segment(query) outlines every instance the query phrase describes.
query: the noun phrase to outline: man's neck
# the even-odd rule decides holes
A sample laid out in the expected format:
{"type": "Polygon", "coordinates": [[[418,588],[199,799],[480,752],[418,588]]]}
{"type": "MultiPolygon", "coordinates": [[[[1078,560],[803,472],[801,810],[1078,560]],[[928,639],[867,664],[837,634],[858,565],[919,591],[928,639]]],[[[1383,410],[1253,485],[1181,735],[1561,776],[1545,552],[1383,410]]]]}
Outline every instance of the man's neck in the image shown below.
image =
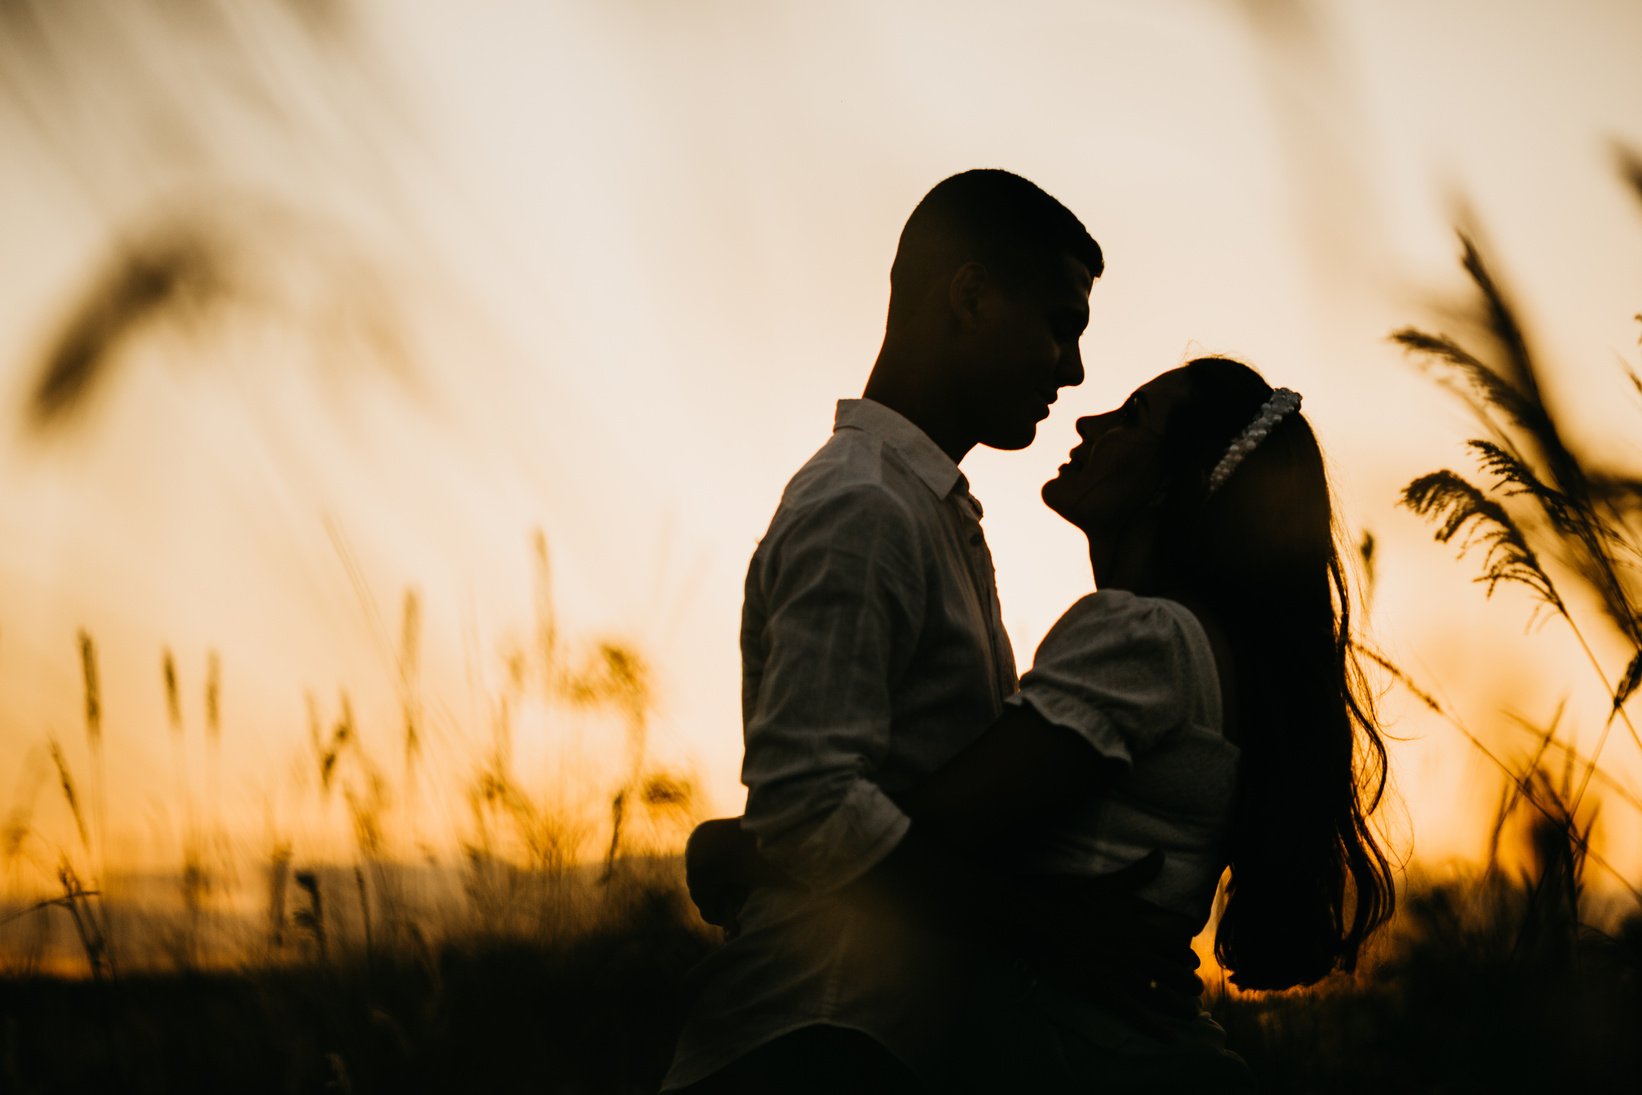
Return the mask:
{"type": "Polygon", "coordinates": [[[948,394],[925,379],[934,373],[934,367],[890,357],[887,350],[881,353],[864,390],[863,396],[896,412],[923,431],[955,464],[959,464],[976,442],[958,423],[948,394]]]}

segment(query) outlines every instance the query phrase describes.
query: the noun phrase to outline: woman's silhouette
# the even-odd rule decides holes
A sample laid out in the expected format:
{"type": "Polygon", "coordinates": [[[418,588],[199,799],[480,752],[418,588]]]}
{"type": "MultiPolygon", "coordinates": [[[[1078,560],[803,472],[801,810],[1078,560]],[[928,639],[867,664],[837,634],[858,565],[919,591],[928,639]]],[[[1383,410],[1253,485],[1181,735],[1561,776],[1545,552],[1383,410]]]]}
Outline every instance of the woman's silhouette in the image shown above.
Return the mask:
{"type": "MultiPolygon", "coordinates": [[[[1223,871],[1231,869],[1214,952],[1239,987],[1283,990],[1353,968],[1364,941],[1391,914],[1391,868],[1365,823],[1383,788],[1386,754],[1350,653],[1348,602],[1322,454],[1293,392],[1272,389],[1253,369],[1229,359],[1202,358],[1154,378],[1114,411],[1079,420],[1080,443],[1042,492],[1047,505],[1087,534],[1096,590],[1073,605],[1046,636],[1003,717],[953,761],[898,800],[914,822],[908,838],[876,876],[916,880],[906,889],[940,925],[958,924],[975,939],[977,978],[955,1018],[947,1081],[953,1090],[1224,1090],[1246,1082],[1246,1071],[1200,1003],[1190,942],[1204,927],[1223,871]]],[[[721,892],[710,838],[692,842],[692,888],[709,914],[721,892]]]]}

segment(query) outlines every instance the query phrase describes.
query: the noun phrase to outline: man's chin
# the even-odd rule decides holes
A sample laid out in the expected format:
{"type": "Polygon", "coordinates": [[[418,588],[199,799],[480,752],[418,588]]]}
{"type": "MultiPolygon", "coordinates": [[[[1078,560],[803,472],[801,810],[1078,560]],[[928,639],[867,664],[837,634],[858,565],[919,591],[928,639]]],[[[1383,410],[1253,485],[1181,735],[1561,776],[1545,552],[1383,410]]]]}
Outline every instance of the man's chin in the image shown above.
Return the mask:
{"type": "Polygon", "coordinates": [[[990,435],[981,439],[981,444],[991,448],[1007,451],[1017,451],[1028,447],[1036,437],[1037,423],[1033,422],[1022,426],[1016,426],[995,431],[990,435]]]}

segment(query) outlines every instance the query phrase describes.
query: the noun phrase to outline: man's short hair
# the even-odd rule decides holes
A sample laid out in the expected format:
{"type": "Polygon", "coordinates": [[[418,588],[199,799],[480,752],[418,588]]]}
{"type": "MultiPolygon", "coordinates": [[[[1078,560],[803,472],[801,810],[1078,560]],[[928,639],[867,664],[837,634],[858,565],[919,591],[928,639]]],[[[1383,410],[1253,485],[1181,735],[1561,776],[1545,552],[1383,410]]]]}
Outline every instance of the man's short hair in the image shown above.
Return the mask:
{"type": "Polygon", "coordinates": [[[975,169],[949,177],[930,190],[910,215],[902,232],[891,272],[891,311],[913,304],[934,278],[943,278],[964,262],[977,261],[1011,287],[1028,286],[1059,274],[1061,256],[1069,256],[1088,268],[1092,277],[1102,276],[1104,264],[1101,248],[1071,211],[1032,182],[1002,169],[975,169]]]}

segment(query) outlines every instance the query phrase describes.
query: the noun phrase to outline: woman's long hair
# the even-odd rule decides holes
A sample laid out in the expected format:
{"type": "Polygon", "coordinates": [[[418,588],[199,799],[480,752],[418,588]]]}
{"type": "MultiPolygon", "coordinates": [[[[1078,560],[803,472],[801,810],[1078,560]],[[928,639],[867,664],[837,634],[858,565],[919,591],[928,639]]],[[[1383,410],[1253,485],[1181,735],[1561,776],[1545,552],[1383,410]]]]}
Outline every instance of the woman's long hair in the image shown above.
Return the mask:
{"type": "Polygon", "coordinates": [[[1228,852],[1231,876],[1214,950],[1239,988],[1278,989],[1312,983],[1337,968],[1352,970],[1365,939],[1389,918],[1394,902],[1391,868],[1365,822],[1385,791],[1386,755],[1369,696],[1352,654],[1348,597],[1322,455],[1310,427],[1298,411],[1283,418],[1214,493],[1207,489],[1208,474],[1239,433],[1255,419],[1273,390],[1252,368],[1224,358],[1201,358],[1186,365],[1191,393],[1165,424],[1162,546],[1168,571],[1221,622],[1233,652],[1236,688],[1233,736],[1243,755],[1228,852]]]}

